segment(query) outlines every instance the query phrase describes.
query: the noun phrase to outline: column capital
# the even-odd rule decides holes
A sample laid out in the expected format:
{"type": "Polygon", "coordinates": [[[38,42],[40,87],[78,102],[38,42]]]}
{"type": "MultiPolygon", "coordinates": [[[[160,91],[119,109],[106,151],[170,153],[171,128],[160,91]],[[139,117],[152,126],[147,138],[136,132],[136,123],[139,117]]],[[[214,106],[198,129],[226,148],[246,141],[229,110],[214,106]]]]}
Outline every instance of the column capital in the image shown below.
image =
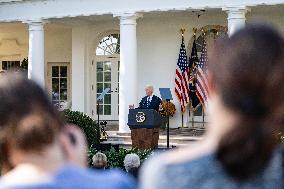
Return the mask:
{"type": "Polygon", "coordinates": [[[39,30],[43,30],[43,27],[45,23],[46,25],[47,21],[39,19],[40,20],[26,20],[22,21],[23,23],[28,24],[29,28],[30,31],[39,30]]]}
{"type": "Polygon", "coordinates": [[[134,12],[126,12],[122,13],[118,13],[113,15],[113,17],[118,17],[120,20],[120,24],[123,25],[131,25],[136,24],[136,21],[138,18],[142,18],[143,16],[142,14],[134,12]]]}
{"type": "Polygon", "coordinates": [[[245,6],[233,6],[231,7],[223,7],[222,10],[226,12],[228,14],[228,18],[244,18],[246,13],[250,11],[251,9],[245,6]]]}

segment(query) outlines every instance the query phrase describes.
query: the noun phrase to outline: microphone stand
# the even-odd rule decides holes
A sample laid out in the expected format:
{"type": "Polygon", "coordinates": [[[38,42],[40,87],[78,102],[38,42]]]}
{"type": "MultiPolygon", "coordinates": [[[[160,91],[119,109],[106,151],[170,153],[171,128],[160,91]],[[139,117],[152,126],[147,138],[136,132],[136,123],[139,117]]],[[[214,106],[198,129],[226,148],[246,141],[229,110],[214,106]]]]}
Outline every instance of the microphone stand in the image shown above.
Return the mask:
{"type": "Polygon", "coordinates": [[[169,131],[169,104],[170,100],[168,99],[166,99],[167,105],[167,149],[169,149],[169,134],[170,136],[169,131]]]}
{"type": "Polygon", "coordinates": [[[99,117],[100,113],[100,100],[97,100],[97,145],[100,145],[100,115],[99,117]]]}

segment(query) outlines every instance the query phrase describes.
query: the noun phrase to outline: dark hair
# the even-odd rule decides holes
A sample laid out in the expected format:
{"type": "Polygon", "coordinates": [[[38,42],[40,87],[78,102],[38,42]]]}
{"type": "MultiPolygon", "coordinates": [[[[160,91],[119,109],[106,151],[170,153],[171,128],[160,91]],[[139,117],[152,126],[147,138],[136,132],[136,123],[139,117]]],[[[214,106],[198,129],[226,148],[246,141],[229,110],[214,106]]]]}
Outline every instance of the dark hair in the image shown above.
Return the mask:
{"type": "Polygon", "coordinates": [[[28,152],[31,151],[40,151],[53,142],[56,136],[63,127],[64,123],[57,111],[51,103],[44,90],[33,81],[29,80],[18,73],[9,73],[4,75],[0,75],[0,132],[1,156],[4,161],[9,159],[8,155],[9,147],[11,146],[20,150],[28,152]]]}
{"type": "Polygon", "coordinates": [[[280,129],[283,124],[284,102],[284,44],[281,35],[271,27],[263,25],[249,25],[229,38],[220,40],[215,43],[215,47],[211,56],[209,54],[209,70],[212,75],[212,79],[213,87],[220,93],[223,104],[238,115],[238,121],[234,126],[221,140],[219,144],[216,157],[222,164],[227,173],[237,179],[242,180],[253,177],[267,165],[273,152],[277,145],[275,134],[280,129]]]}

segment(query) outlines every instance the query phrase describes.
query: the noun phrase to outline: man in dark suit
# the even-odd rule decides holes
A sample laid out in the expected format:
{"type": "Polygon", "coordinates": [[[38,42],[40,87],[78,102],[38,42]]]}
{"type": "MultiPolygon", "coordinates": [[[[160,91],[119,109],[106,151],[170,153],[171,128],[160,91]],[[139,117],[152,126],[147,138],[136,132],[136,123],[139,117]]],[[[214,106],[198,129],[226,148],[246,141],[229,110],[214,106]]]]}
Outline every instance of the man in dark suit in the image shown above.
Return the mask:
{"type": "Polygon", "coordinates": [[[153,109],[157,111],[161,111],[162,109],[162,107],[161,102],[162,102],[160,98],[154,95],[153,94],[154,90],[153,86],[149,86],[151,85],[147,86],[146,86],[145,90],[146,94],[146,96],[142,98],[142,99],[139,104],[139,107],[137,108],[144,109],[153,109]]]}

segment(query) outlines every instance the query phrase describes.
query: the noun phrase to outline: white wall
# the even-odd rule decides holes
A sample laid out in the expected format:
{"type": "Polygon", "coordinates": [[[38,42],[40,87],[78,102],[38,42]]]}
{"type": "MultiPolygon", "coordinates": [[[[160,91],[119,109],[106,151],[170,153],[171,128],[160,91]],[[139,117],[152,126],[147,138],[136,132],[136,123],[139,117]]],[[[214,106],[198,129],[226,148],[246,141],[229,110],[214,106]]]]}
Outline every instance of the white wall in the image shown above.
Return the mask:
{"type": "MultiPolygon", "coordinates": [[[[8,60],[20,61],[27,57],[28,55],[28,35],[27,26],[26,28],[24,24],[1,24],[0,27],[0,62],[5,60],[10,61],[8,60]]],[[[1,67],[0,69],[2,69],[2,65],[1,67]]]]}
{"type": "Polygon", "coordinates": [[[45,27],[45,61],[48,62],[71,62],[72,57],[72,29],[70,28],[59,26],[47,24],[45,27]]]}

